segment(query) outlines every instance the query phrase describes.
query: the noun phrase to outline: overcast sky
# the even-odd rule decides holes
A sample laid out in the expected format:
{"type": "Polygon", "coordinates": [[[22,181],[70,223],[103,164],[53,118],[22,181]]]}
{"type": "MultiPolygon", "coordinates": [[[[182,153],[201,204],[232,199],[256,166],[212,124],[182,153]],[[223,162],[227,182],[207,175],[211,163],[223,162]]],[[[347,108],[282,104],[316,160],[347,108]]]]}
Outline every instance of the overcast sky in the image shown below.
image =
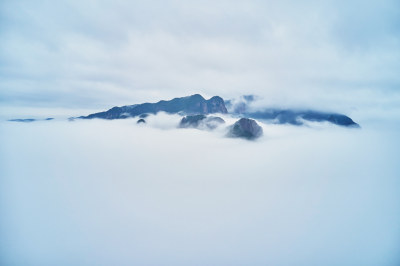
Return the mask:
{"type": "Polygon", "coordinates": [[[102,109],[108,107],[176,97],[199,93],[206,97],[217,95],[228,98],[246,94],[256,94],[268,99],[267,103],[338,109],[348,111],[366,107],[396,108],[400,100],[400,2],[396,0],[368,1],[259,1],[255,0],[237,1],[119,1],[63,0],[57,1],[3,0],[0,4],[0,99],[2,107],[81,108],[102,109]]]}

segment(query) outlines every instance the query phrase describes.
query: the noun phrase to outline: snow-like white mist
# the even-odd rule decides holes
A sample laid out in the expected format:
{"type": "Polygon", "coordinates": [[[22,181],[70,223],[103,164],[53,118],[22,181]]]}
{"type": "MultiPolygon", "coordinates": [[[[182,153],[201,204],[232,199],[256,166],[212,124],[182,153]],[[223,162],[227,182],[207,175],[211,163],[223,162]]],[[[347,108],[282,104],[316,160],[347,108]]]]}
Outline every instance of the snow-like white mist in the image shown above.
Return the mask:
{"type": "Polygon", "coordinates": [[[42,121],[26,124],[1,121],[0,176],[0,265],[7,265],[293,265],[398,265],[400,241],[400,177],[398,128],[381,125],[365,125],[359,130],[327,125],[306,127],[300,127],[263,124],[264,136],[257,141],[223,138],[223,129],[212,132],[189,129],[175,129],[179,117],[163,115],[147,118],[147,124],[137,125],[135,118],[119,121],[85,120],[71,122],[63,121],[42,121]]]}

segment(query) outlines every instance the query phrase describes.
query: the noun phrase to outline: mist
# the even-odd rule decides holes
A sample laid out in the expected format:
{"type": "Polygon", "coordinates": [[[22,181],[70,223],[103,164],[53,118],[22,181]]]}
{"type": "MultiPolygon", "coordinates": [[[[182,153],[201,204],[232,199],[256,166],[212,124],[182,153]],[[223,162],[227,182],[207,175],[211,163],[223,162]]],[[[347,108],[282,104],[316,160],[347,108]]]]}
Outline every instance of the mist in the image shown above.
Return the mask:
{"type": "Polygon", "coordinates": [[[263,124],[264,136],[256,141],[225,138],[223,128],[213,132],[194,129],[176,129],[179,117],[162,114],[147,118],[147,124],[136,125],[136,119],[114,121],[96,120],[78,120],[71,122],[60,120],[25,123],[1,122],[0,175],[0,265],[272,265],[399,265],[398,249],[400,245],[399,144],[398,135],[399,123],[364,123],[362,129],[349,129],[328,124],[313,124],[303,127],[263,124]]]}

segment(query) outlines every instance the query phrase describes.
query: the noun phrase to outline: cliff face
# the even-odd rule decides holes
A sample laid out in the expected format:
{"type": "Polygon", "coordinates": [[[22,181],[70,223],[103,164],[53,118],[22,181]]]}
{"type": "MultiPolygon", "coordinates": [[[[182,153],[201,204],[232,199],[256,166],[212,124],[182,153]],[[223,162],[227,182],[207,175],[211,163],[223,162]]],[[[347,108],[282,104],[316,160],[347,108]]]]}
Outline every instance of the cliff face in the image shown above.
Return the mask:
{"type": "Polygon", "coordinates": [[[206,101],[200,94],[196,94],[192,96],[177,98],[167,101],[160,101],[156,103],[146,103],[134,105],[118,107],[114,107],[108,110],[108,111],[91,114],[80,118],[89,119],[93,118],[114,119],[120,119],[130,117],[138,116],[142,114],[155,114],[161,111],[172,114],[176,113],[189,114],[202,114],[223,113],[227,113],[227,110],[225,106],[224,101],[221,97],[215,96],[206,101]]]}
{"type": "Polygon", "coordinates": [[[221,97],[217,96],[215,96],[213,97],[207,101],[206,101],[208,113],[227,113],[227,110],[225,106],[224,101],[221,97]]]}

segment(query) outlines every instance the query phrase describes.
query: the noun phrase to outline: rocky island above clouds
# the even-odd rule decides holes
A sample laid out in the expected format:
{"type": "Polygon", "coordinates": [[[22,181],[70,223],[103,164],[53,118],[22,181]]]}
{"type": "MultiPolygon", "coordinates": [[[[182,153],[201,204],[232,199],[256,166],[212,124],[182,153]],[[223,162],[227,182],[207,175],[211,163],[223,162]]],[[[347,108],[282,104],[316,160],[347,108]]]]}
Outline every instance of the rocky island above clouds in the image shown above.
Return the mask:
{"type": "MultiPolygon", "coordinates": [[[[359,125],[346,115],[338,113],[333,113],[310,110],[301,110],[269,108],[260,109],[253,111],[249,106],[256,98],[252,95],[242,96],[240,101],[230,100],[225,100],[219,96],[215,96],[207,100],[199,94],[195,94],[190,96],[177,98],[168,101],[162,100],[155,103],[144,103],[111,108],[109,110],[78,117],[70,118],[70,120],[79,119],[92,119],[97,118],[111,120],[117,119],[138,118],[137,124],[146,124],[146,117],[151,114],[154,115],[160,112],[164,112],[168,114],[177,114],[182,116],[178,128],[196,128],[204,130],[213,130],[225,124],[225,120],[220,117],[209,114],[216,114],[227,115],[238,119],[234,124],[227,126],[228,131],[227,136],[249,139],[256,139],[263,135],[262,127],[258,125],[256,120],[267,123],[278,124],[288,124],[298,126],[304,125],[307,122],[328,122],[339,126],[359,128],[359,125]]],[[[35,121],[34,119],[12,119],[8,121],[20,122],[35,121]]]]}

